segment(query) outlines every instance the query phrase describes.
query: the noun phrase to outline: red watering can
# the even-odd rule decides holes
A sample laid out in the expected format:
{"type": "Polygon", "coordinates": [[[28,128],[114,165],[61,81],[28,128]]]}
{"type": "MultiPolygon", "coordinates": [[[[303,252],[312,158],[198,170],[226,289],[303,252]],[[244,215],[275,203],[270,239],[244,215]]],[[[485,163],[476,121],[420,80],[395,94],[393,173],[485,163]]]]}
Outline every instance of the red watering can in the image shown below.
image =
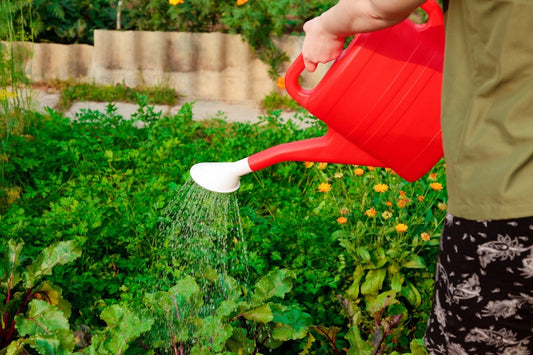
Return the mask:
{"type": "Polygon", "coordinates": [[[408,19],[392,27],[378,31],[357,35],[333,64],[314,89],[303,89],[297,81],[305,67],[301,55],[293,62],[286,74],[286,89],[293,98],[311,113],[328,125],[328,133],[321,137],[278,145],[236,162],[224,163],[200,163],[191,167],[191,176],[201,186],[217,192],[230,192],[238,189],[240,176],[283,161],[308,161],[364,165],[390,168],[407,181],[415,181],[428,172],[443,156],[440,125],[440,102],[444,48],[444,27],[442,10],[435,0],[429,0],[420,7],[429,15],[426,24],[417,24],[408,19]]]}

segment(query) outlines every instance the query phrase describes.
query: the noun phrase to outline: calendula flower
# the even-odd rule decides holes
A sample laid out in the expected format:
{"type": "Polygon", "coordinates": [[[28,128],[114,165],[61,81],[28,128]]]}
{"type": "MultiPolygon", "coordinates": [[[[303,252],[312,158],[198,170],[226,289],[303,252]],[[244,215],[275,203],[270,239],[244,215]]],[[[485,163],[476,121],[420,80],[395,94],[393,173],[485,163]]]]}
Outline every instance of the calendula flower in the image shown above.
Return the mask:
{"type": "Polygon", "coordinates": [[[407,198],[400,198],[399,200],[398,198],[397,204],[399,208],[404,208],[410,201],[411,203],[411,200],[407,198]]]}
{"type": "Polygon", "coordinates": [[[430,240],[430,235],[429,233],[423,232],[420,236],[422,240],[427,242],[428,241],[430,240]]]}
{"type": "Polygon", "coordinates": [[[390,219],[392,217],[392,213],[389,211],[384,211],[382,214],[382,218],[384,218],[386,220],[390,219]]]}
{"type": "Polygon", "coordinates": [[[314,164],[315,163],[306,161],[305,163],[304,161],[305,168],[307,168],[307,169],[313,166],[314,164]]]}
{"type": "Polygon", "coordinates": [[[234,238],[234,243],[237,244],[239,242],[237,238],[235,236],[234,238]]]}
{"type": "Polygon", "coordinates": [[[374,190],[377,192],[382,193],[388,190],[388,185],[384,184],[377,184],[374,186],[374,190]]]}
{"type": "Polygon", "coordinates": [[[430,188],[436,191],[442,190],[443,188],[442,184],[437,182],[435,182],[430,184],[430,188]]]}
{"type": "Polygon", "coordinates": [[[321,183],[320,185],[319,183],[318,191],[321,192],[328,192],[330,191],[332,187],[331,184],[327,183],[321,183]]]}
{"type": "Polygon", "coordinates": [[[401,223],[395,226],[396,231],[400,233],[406,232],[408,228],[409,227],[405,224],[401,223]]]}
{"type": "Polygon", "coordinates": [[[342,179],[343,177],[343,173],[339,172],[338,172],[334,174],[334,178],[338,179],[342,179]]]}
{"type": "Polygon", "coordinates": [[[280,76],[281,77],[278,77],[277,81],[276,86],[282,90],[286,89],[285,88],[285,78],[280,76]]]}
{"type": "Polygon", "coordinates": [[[356,168],[355,170],[354,168],[354,175],[358,176],[362,176],[364,174],[364,170],[360,168],[356,168]]]}
{"type": "Polygon", "coordinates": [[[237,0],[237,5],[240,6],[245,4],[249,1],[247,0],[237,0]]]}
{"type": "Polygon", "coordinates": [[[346,221],[348,221],[346,217],[342,216],[337,218],[337,222],[340,224],[344,224],[348,222],[346,221]]]}
{"type": "Polygon", "coordinates": [[[322,170],[326,169],[326,168],[328,164],[323,162],[321,163],[319,163],[318,166],[319,169],[322,170]]]}
{"type": "Polygon", "coordinates": [[[423,195],[419,195],[417,198],[418,201],[421,202],[424,200],[424,196],[423,195]]]}
{"type": "Polygon", "coordinates": [[[377,211],[372,207],[373,208],[368,209],[364,214],[369,217],[373,217],[372,218],[376,216],[377,211]]]}
{"type": "Polygon", "coordinates": [[[346,215],[351,211],[346,207],[342,207],[339,212],[340,212],[341,215],[346,215]]]}
{"type": "Polygon", "coordinates": [[[428,175],[428,179],[432,181],[435,181],[437,179],[437,175],[435,173],[431,173],[428,175]]]}
{"type": "Polygon", "coordinates": [[[386,201],[385,203],[388,207],[392,207],[392,202],[390,201],[386,201]]]}
{"type": "Polygon", "coordinates": [[[439,202],[437,206],[439,210],[445,211],[446,209],[447,211],[447,205],[445,203],[439,202]]]}
{"type": "Polygon", "coordinates": [[[403,197],[401,198],[406,197],[406,193],[404,191],[400,191],[399,193],[400,197],[403,197]]]}
{"type": "Polygon", "coordinates": [[[175,5],[182,4],[184,3],[184,0],[169,0],[169,4],[172,5],[177,6],[175,5]]]}

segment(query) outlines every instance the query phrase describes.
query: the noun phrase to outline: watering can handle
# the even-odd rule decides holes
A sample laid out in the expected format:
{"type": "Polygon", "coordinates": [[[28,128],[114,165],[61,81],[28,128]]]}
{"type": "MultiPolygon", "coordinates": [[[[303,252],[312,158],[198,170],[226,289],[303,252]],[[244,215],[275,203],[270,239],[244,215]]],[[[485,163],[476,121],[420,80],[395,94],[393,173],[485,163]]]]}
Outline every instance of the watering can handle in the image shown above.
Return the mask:
{"type": "MultiPolygon", "coordinates": [[[[302,54],[300,53],[296,59],[291,65],[287,71],[285,76],[286,88],[288,92],[294,99],[305,107],[306,102],[313,90],[311,89],[305,89],[300,86],[299,81],[299,77],[305,68],[302,54]]],[[[433,27],[443,26],[444,23],[443,14],[440,6],[436,0],[428,0],[420,6],[428,15],[428,20],[421,29],[421,32],[433,27]]]]}

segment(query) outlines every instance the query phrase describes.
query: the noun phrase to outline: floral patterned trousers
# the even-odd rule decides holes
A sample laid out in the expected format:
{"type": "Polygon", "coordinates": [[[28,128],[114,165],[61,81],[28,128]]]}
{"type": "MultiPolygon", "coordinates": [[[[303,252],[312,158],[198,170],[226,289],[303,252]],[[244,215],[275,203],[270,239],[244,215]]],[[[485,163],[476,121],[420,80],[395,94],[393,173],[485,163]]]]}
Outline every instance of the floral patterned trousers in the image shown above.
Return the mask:
{"type": "Polygon", "coordinates": [[[533,355],[533,217],[509,220],[473,221],[447,215],[443,230],[436,273],[433,307],[426,333],[426,348],[430,354],[465,355],[480,354],[533,355]]]}

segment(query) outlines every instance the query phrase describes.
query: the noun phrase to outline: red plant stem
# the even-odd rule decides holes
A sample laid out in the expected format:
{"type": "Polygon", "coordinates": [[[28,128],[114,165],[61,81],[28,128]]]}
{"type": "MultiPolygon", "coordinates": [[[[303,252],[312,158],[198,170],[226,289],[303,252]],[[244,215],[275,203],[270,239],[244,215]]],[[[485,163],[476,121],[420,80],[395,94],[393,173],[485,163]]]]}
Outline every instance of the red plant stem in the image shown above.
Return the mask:
{"type": "MultiPolygon", "coordinates": [[[[29,302],[34,295],[32,292],[34,288],[30,288],[27,292],[25,297],[22,303],[19,307],[14,315],[8,331],[7,334],[4,339],[9,343],[15,331],[15,327],[16,323],[15,318],[29,302]]],[[[9,316],[11,314],[9,313],[5,313],[9,316]]],[[[5,325],[9,319],[8,317],[6,321],[5,325]]]]}

